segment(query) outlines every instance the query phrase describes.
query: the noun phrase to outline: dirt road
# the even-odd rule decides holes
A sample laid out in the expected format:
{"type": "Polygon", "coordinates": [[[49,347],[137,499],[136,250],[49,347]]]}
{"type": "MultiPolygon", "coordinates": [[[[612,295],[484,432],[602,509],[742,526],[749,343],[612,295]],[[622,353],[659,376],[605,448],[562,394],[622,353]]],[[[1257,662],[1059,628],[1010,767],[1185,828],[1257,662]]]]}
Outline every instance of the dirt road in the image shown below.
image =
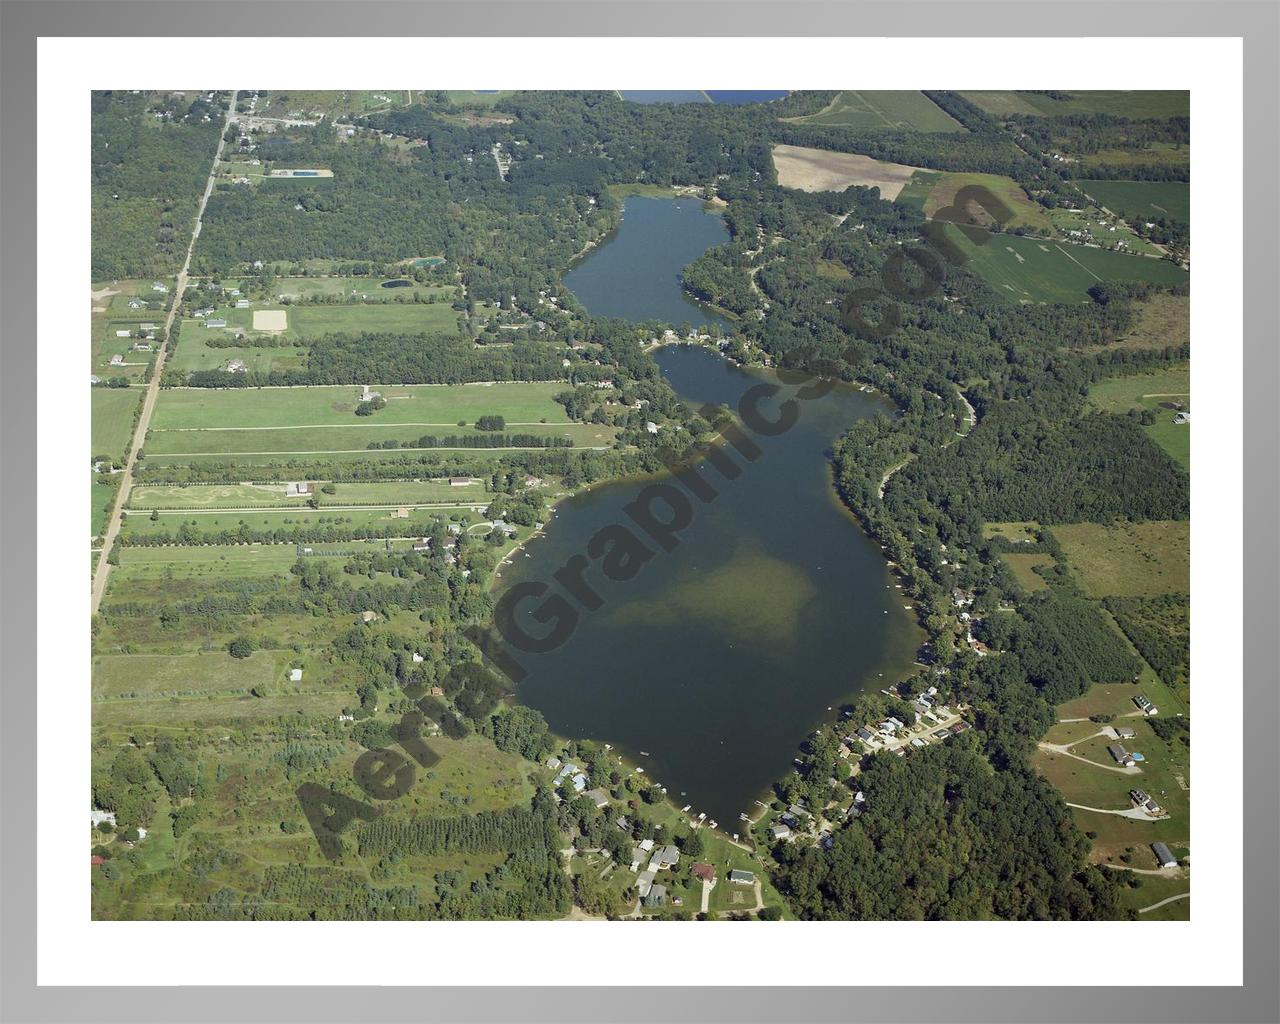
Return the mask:
{"type": "MultiPolygon", "coordinates": [[[[132,486],[133,474],[139,452],[142,448],[160,387],[166,356],[166,348],[162,347],[157,356],[151,381],[146,390],[141,411],[127,458],[123,476],[107,524],[94,575],[91,595],[91,614],[96,614],[100,608],[111,566],[107,560],[120,531],[122,510],[126,507],[132,486]]],[[[184,261],[175,283],[173,301],[164,323],[165,336],[169,335],[187,285],[188,273],[195,243],[208,199],[213,189],[218,165],[226,139],[220,137],[203,194],[199,204],[184,261]]],[[[224,122],[223,134],[234,121],[237,93],[233,91],[224,122]]]]}

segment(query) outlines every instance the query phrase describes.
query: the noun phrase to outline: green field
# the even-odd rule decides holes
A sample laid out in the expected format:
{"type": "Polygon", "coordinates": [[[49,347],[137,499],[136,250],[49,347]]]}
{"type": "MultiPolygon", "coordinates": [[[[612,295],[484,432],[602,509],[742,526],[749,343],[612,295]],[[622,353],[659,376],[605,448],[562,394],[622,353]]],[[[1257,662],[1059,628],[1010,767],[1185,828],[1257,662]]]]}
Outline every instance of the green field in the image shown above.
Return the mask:
{"type": "Polygon", "coordinates": [[[96,479],[91,485],[91,537],[99,537],[106,525],[109,508],[115,497],[117,488],[114,484],[100,483],[96,479]]]}
{"type": "Polygon", "coordinates": [[[450,102],[456,105],[491,107],[502,99],[516,94],[517,90],[501,90],[485,91],[463,90],[448,90],[446,94],[450,102]]]}
{"type": "MultiPolygon", "coordinates": [[[[186,510],[203,510],[268,507],[303,508],[309,499],[305,496],[284,494],[285,484],[228,484],[179,486],[136,486],[131,493],[130,507],[135,509],[186,510]]],[[[446,505],[487,501],[484,483],[454,487],[447,482],[413,480],[366,483],[362,482],[341,482],[333,485],[335,493],[331,495],[317,489],[313,497],[321,505],[442,503],[446,505]]]]}
{"type": "Polygon", "coordinates": [[[1190,410],[1190,369],[1184,366],[1154,373],[1107,379],[1090,387],[1089,400],[1094,407],[1105,411],[1121,413],[1136,409],[1151,410],[1157,418],[1155,423],[1144,426],[1145,432],[1185,469],[1190,470],[1190,423],[1175,423],[1177,410],[1167,407],[1175,403],[1190,410]]]}
{"type": "Polygon", "coordinates": [[[442,296],[436,302],[447,307],[459,290],[451,286],[429,285],[413,283],[405,287],[389,288],[382,287],[391,279],[365,276],[359,277],[326,276],[322,277],[278,277],[271,288],[277,296],[287,296],[296,303],[314,296],[339,296],[352,303],[376,303],[385,302],[397,305],[412,301],[415,296],[442,296]]]}
{"type": "Polygon", "coordinates": [[[113,388],[97,387],[91,389],[91,454],[108,456],[114,459],[122,459],[126,456],[133,433],[135,413],[143,397],[144,388],[113,388]]]}
{"type": "Polygon", "coordinates": [[[1048,116],[1100,113],[1135,119],[1189,116],[1189,93],[1185,91],[1130,91],[1114,90],[1070,91],[1067,99],[1054,99],[1042,92],[1024,91],[966,91],[960,94],[992,116],[1001,117],[1017,114],[1048,116]]]}
{"type": "MultiPolygon", "coordinates": [[[[965,187],[976,186],[987,190],[1004,203],[1012,213],[1012,217],[1002,225],[1009,229],[1023,228],[1035,231],[1050,232],[1052,227],[1049,217],[1043,208],[1031,200],[1018,184],[1006,176],[987,173],[916,171],[894,201],[920,211],[927,218],[933,218],[938,210],[951,206],[958,191],[965,187]]],[[[987,212],[977,211],[976,215],[983,223],[991,220],[987,212]]]]}
{"type": "Polygon", "coordinates": [[[828,107],[814,114],[785,119],[798,123],[872,130],[912,130],[935,133],[967,131],[963,126],[919,91],[868,91],[848,90],[839,93],[828,107]]]}
{"type": "Polygon", "coordinates": [[[296,546],[291,544],[275,545],[212,546],[180,548],[156,548],[126,547],[122,549],[119,565],[112,576],[113,581],[118,577],[121,583],[179,578],[208,579],[273,576],[285,576],[297,558],[296,546]]]}
{"type": "Polygon", "coordinates": [[[1089,301],[1088,289],[1099,282],[1110,280],[1150,282],[1160,284],[1181,284],[1188,280],[1189,274],[1171,262],[1044,239],[1004,234],[993,235],[983,246],[972,242],[956,228],[950,226],[946,231],[968,258],[967,267],[992,285],[996,292],[1011,301],[1022,302],[1061,303],[1089,301]]]}
{"type": "Polygon", "coordinates": [[[394,526],[401,535],[412,537],[425,533],[428,527],[438,518],[468,523],[478,514],[457,506],[440,505],[409,509],[408,519],[393,518],[389,509],[354,509],[337,512],[318,510],[293,510],[274,512],[240,512],[234,511],[190,513],[167,512],[159,514],[155,521],[148,515],[131,514],[124,522],[122,533],[125,538],[174,533],[185,525],[204,534],[239,529],[242,525],[254,530],[287,530],[334,525],[350,528],[394,526]]]}
{"type": "Polygon", "coordinates": [[[286,340],[308,340],[332,334],[391,333],[418,334],[455,334],[459,317],[448,302],[422,303],[388,301],[338,305],[301,303],[287,306],[276,304],[256,304],[247,310],[220,306],[208,319],[224,319],[227,326],[223,328],[210,328],[200,319],[184,319],[179,349],[194,334],[208,333],[212,337],[224,337],[238,330],[252,337],[268,334],[286,340]],[[253,327],[253,312],[286,311],[288,327],[282,331],[260,331],[253,327]]]}
{"type": "Polygon", "coordinates": [[[1139,220],[1149,220],[1161,217],[1185,223],[1190,223],[1190,185],[1184,182],[1079,180],[1075,184],[1099,204],[1125,218],[1139,220]]]}
{"type": "Polygon", "coordinates": [[[1005,553],[1000,556],[1009,567],[1021,587],[1030,593],[1048,588],[1048,583],[1043,577],[1034,572],[1034,568],[1054,565],[1054,559],[1050,554],[1042,553],[1005,553]]]}
{"type": "Polygon", "coordinates": [[[1089,523],[1059,525],[1052,528],[1074,573],[1093,597],[1122,596],[1147,596],[1189,592],[1190,546],[1190,522],[1185,520],[1117,524],[1110,527],[1089,523]]]}

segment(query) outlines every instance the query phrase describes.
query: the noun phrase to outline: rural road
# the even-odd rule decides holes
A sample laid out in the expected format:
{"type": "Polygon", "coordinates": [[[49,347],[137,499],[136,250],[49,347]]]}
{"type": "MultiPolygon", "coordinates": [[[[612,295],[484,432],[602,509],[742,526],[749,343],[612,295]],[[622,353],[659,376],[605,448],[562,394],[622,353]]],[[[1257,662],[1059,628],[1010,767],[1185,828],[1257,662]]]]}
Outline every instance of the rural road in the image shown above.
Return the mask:
{"type": "Polygon", "coordinates": [[[1168,897],[1154,904],[1138,910],[1138,914],[1144,914],[1155,910],[1166,905],[1180,900],[1189,898],[1192,893],[1188,892],[1168,897]]]}
{"type": "Polygon", "coordinates": [[[1118,816],[1140,821],[1155,821],[1160,819],[1137,808],[1131,808],[1123,810],[1111,810],[1098,808],[1067,802],[1067,806],[1092,812],[1118,816]]]}
{"type": "Polygon", "coordinates": [[[168,346],[167,340],[182,300],[194,247],[208,199],[214,187],[217,169],[225,142],[226,129],[235,121],[235,111],[238,92],[232,91],[223,127],[194,221],[192,233],[183,264],[175,280],[173,300],[164,322],[166,343],[158,352],[150,383],[147,387],[141,411],[127,458],[120,486],[107,523],[94,575],[91,596],[91,614],[96,614],[100,607],[111,567],[108,558],[120,531],[123,510],[127,505],[138,455],[142,448],[160,387],[168,346]]]}
{"type": "Polygon", "coordinates": [[[421,509],[432,509],[445,510],[464,509],[478,511],[488,507],[488,503],[405,503],[399,504],[356,505],[320,505],[315,509],[305,505],[186,509],[162,508],[137,508],[125,510],[134,515],[148,515],[154,512],[160,515],[200,515],[278,513],[295,513],[357,511],[381,511],[405,508],[410,510],[421,509]]]}
{"type": "MultiPolygon", "coordinates": [[[[1040,750],[1063,755],[1100,769],[1127,775],[1135,775],[1142,774],[1141,769],[1136,766],[1129,767],[1106,765],[1074,753],[1069,749],[1071,745],[1060,745],[1041,741],[1037,745],[1040,750]]],[[[1084,739],[1095,738],[1091,736],[1084,739]]]]}

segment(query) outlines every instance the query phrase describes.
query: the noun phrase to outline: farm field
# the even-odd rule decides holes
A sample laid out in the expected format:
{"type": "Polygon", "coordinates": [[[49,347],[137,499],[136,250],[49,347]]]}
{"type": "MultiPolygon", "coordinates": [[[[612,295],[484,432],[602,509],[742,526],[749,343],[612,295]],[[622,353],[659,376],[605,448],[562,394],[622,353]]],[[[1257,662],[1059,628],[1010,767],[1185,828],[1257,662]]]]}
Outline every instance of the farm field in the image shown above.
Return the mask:
{"type": "MultiPolygon", "coordinates": [[[[106,524],[108,511],[115,497],[117,487],[112,484],[98,482],[96,477],[91,485],[91,538],[100,536],[106,524]]],[[[92,564],[96,565],[96,555],[92,564]]]]}
{"type": "Polygon", "coordinates": [[[1150,220],[1160,217],[1185,223],[1190,221],[1190,185],[1185,182],[1113,181],[1084,179],[1076,181],[1076,185],[1096,202],[1120,216],[1137,220],[1150,220]]]}
{"type": "Polygon", "coordinates": [[[154,654],[102,654],[94,657],[92,691],[95,699],[128,697],[189,696],[208,693],[226,694],[281,683],[293,652],[258,650],[245,659],[234,658],[224,651],[209,651],[176,655],[154,654]]]}
{"type": "Polygon", "coordinates": [[[1097,167],[1116,168],[1155,166],[1185,171],[1189,170],[1189,148],[1181,144],[1161,142],[1153,142],[1144,146],[1104,149],[1082,155],[1078,160],[1083,168],[1097,167]]]}
{"type": "Polygon", "coordinates": [[[468,525],[479,514],[470,509],[458,506],[435,505],[421,508],[409,508],[407,519],[392,518],[391,509],[345,509],[339,512],[307,509],[265,512],[259,511],[161,512],[154,521],[149,515],[130,515],[124,523],[121,534],[126,538],[140,538],[164,534],[176,534],[184,525],[203,534],[240,530],[243,526],[253,530],[277,530],[290,532],[302,529],[330,526],[338,526],[349,529],[395,526],[397,533],[412,537],[422,534],[437,519],[442,517],[468,525]]]}
{"type": "Polygon", "coordinates": [[[200,465],[217,464],[224,470],[223,477],[252,476],[252,468],[285,463],[297,467],[296,476],[303,477],[309,475],[306,466],[356,462],[364,466],[378,465],[386,468],[386,476],[396,476],[400,465],[395,461],[400,454],[426,460],[427,466],[438,467],[443,473],[451,472],[460,459],[468,464],[500,458],[504,453],[502,449],[434,449],[365,449],[331,452],[290,453],[286,456],[265,452],[234,453],[230,455],[215,452],[189,455],[147,453],[147,462],[158,465],[185,464],[200,465]]]}
{"type": "Polygon", "coordinates": [[[907,165],[880,161],[863,155],[787,145],[774,145],[772,151],[779,185],[810,192],[841,191],[852,185],[879,187],[881,198],[892,201],[918,169],[907,165]]]}
{"type": "Polygon", "coordinates": [[[1023,236],[997,234],[982,246],[972,242],[956,228],[950,226],[946,231],[968,258],[967,267],[982,277],[1002,296],[1015,302],[1089,302],[1088,289],[1104,280],[1145,281],[1160,284],[1182,284],[1190,278],[1187,272],[1167,261],[1106,251],[1101,249],[1023,236]]]}
{"type": "Polygon", "coordinates": [[[303,508],[311,497],[322,505],[440,503],[445,505],[486,501],[486,490],[481,482],[466,486],[452,486],[447,482],[411,480],[367,483],[361,482],[340,482],[333,485],[335,494],[325,494],[317,488],[312,496],[284,494],[285,485],[248,483],[180,486],[140,485],[131,491],[130,507],[136,509],[183,510],[205,510],[262,507],[303,508]]]}
{"type": "MultiPolygon", "coordinates": [[[[938,210],[952,205],[958,190],[970,186],[976,186],[987,190],[1004,203],[1012,212],[1012,218],[1002,226],[1006,228],[1022,228],[1049,233],[1053,227],[1046,212],[1029,198],[1020,186],[1010,178],[1002,175],[981,173],[939,172],[922,170],[916,172],[896,198],[898,202],[918,210],[926,217],[933,218],[938,210]]],[[[980,210],[975,212],[980,221],[989,221],[988,213],[980,210]]]]}
{"type": "Polygon", "coordinates": [[[122,583],[179,578],[204,579],[265,577],[286,575],[296,560],[297,554],[295,544],[255,545],[145,548],[139,547],[126,547],[121,550],[120,563],[112,577],[112,587],[116,586],[116,578],[122,583]]]}
{"type": "Polygon", "coordinates": [[[389,333],[457,333],[458,315],[447,302],[421,303],[388,301],[338,305],[301,303],[293,305],[256,305],[248,309],[220,306],[208,319],[226,320],[225,328],[207,327],[202,320],[184,318],[180,345],[193,334],[208,332],[211,337],[224,336],[238,329],[251,335],[270,334],[285,340],[305,340],[332,334],[389,333]],[[283,315],[285,327],[264,326],[265,314],[283,315]]]}
{"type": "Polygon", "coordinates": [[[798,123],[855,128],[859,129],[914,130],[924,132],[966,132],[965,128],[920,91],[910,90],[861,91],[849,90],[840,93],[825,109],[813,114],[784,119],[798,123]]]}
{"type": "Polygon", "coordinates": [[[1190,521],[1153,521],[1138,523],[1124,523],[1109,527],[1088,523],[1059,525],[1052,528],[1074,573],[1093,597],[1122,596],[1153,596],[1161,594],[1189,592],[1190,542],[1190,521]]]}
{"type": "Polygon", "coordinates": [[[1135,119],[1189,116],[1189,94],[1185,91],[1128,91],[1116,90],[1070,91],[1067,99],[1054,99],[1042,92],[1022,91],[966,91],[960,94],[991,115],[1000,118],[1016,114],[1052,117],[1066,115],[1100,113],[1135,119]]]}
{"type": "Polygon", "coordinates": [[[324,277],[277,277],[272,289],[277,296],[286,297],[296,302],[316,296],[337,296],[356,303],[375,303],[384,301],[389,303],[410,302],[416,296],[424,297],[435,296],[447,307],[459,290],[453,286],[419,284],[411,281],[407,285],[396,287],[385,287],[390,281],[407,280],[364,276],[328,276],[324,277]]]}
{"type": "Polygon", "coordinates": [[[114,388],[98,387],[91,389],[91,446],[93,455],[104,455],[114,459],[124,459],[133,433],[135,413],[143,397],[144,388],[114,388]]]}
{"type": "MultiPolygon", "coordinates": [[[[356,452],[368,449],[369,444],[395,441],[412,449],[422,437],[444,438],[454,436],[485,437],[471,426],[355,422],[350,425],[317,425],[294,427],[151,429],[146,454],[209,455],[236,455],[242,453],[273,453],[279,455],[299,453],[356,452]]],[[[551,424],[509,425],[509,431],[543,437],[570,438],[576,447],[608,447],[616,436],[615,428],[579,423],[551,424]]],[[[474,450],[464,445],[451,450],[474,450]]]]}
{"type": "Polygon", "coordinates": [[[362,426],[361,419],[376,424],[448,427],[456,431],[460,420],[469,427],[482,415],[504,415],[509,429],[516,425],[569,424],[565,408],[552,398],[567,387],[562,382],[535,382],[451,385],[397,385],[377,387],[388,404],[372,416],[356,418],[353,411],[360,400],[361,388],[346,385],[263,389],[172,389],[161,392],[152,422],[156,430],[227,428],[236,429],[313,426],[362,426]]]}
{"type": "Polygon", "coordinates": [[[1154,373],[1108,379],[1094,384],[1090,389],[1089,396],[1092,406],[1107,411],[1121,413],[1135,409],[1150,410],[1156,414],[1156,422],[1143,427],[1144,431],[1186,470],[1190,470],[1190,423],[1175,423],[1177,411],[1169,406],[1176,404],[1189,411],[1190,404],[1190,369],[1184,366],[1154,373]]]}

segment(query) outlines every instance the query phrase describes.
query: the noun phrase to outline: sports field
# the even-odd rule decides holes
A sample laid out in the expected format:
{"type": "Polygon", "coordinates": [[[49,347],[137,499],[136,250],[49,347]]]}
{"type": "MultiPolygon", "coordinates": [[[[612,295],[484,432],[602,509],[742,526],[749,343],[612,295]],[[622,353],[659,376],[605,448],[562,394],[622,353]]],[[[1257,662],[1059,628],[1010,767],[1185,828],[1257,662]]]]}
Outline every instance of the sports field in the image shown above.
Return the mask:
{"type": "Polygon", "coordinates": [[[1160,217],[1186,223],[1190,222],[1190,185],[1184,182],[1126,181],[1082,180],[1074,183],[1096,202],[1119,215],[1131,219],[1153,220],[1160,217]]]}
{"type": "Polygon", "coordinates": [[[826,108],[813,114],[785,119],[797,123],[874,130],[912,130],[924,132],[965,132],[965,128],[920,91],[908,90],[861,91],[848,90],[839,93],[826,108]]]}
{"type": "Polygon", "coordinates": [[[1189,273],[1171,262],[1045,239],[1004,234],[994,235],[984,246],[972,242],[957,229],[949,226],[947,233],[969,257],[967,267],[982,277],[1001,295],[1013,302],[1089,302],[1088,289],[1097,283],[1108,280],[1145,281],[1162,284],[1180,284],[1188,281],[1189,273]]]}
{"type": "MultiPolygon", "coordinates": [[[[1004,224],[1005,228],[1026,228],[1048,232],[1053,227],[1046,211],[1031,200],[1020,186],[1009,177],[997,174],[921,171],[917,171],[897,196],[896,201],[920,211],[925,216],[931,218],[941,209],[952,206],[960,189],[975,186],[990,192],[1010,210],[1012,215],[1004,224]]],[[[979,208],[973,211],[979,222],[988,223],[995,220],[990,211],[979,208]]]]}
{"type": "Polygon", "coordinates": [[[1099,113],[1135,119],[1189,116],[1189,92],[1148,90],[1141,91],[1095,90],[1091,91],[1071,91],[1054,98],[1044,92],[1026,91],[963,91],[961,95],[988,113],[998,118],[1016,114],[1049,117],[1067,115],[1099,113]]]}

